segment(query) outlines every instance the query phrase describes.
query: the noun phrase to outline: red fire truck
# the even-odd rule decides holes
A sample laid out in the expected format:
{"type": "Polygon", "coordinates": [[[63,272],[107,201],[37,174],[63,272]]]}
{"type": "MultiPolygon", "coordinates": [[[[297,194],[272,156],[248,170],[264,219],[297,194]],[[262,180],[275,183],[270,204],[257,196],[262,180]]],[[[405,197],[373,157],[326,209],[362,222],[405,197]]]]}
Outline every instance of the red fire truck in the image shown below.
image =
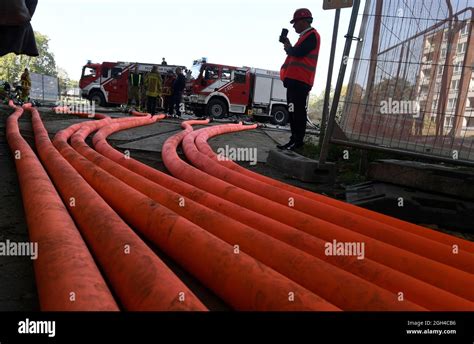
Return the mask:
{"type": "Polygon", "coordinates": [[[270,117],[272,124],[285,125],[288,120],[288,110],[286,100],[286,91],[279,77],[279,72],[249,67],[238,67],[209,63],[204,59],[194,61],[191,71],[191,79],[188,84],[187,93],[184,99],[187,108],[191,110],[197,115],[219,118],[225,117],[231,113],[270,117]]]}
{"type": "MultiPolygon", "coordinates": [[[[144,74],[151,71],[153,66],[157,66],[160,73],[163,78],[169,70],[174,72],[177,67],[181,67],[184,71],[186,68],[182,66],[168,65],[163,65],[144,63],[111,62],[93,63],[89,61],[83,68],[79,86],[81,90],[81,96],[102,106],[127,104],[128,100],[128,82],[130,73],[134,71],[135,67],[138,67],[138,72],[144,74]]],[[[162,106],[162,99],[158,105],[162,106]]]]}

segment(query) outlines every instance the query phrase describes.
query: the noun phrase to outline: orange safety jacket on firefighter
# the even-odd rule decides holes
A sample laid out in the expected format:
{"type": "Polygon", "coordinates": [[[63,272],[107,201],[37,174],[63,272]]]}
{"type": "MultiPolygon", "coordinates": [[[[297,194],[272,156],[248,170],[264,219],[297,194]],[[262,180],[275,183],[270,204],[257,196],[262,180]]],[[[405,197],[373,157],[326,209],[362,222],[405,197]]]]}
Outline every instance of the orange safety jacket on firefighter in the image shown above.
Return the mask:
{"type": "Polygon", "coordinates": [[[287,78],[300,81],[312,87],[314,82],[317,64],[320,45],[320,37],[317,31],[313,28],[300,37],[294,47],[297,47],[303,43],[306,39],[306,38],[312,34],[316,35],[317,42],[316,47],[303,57],[288,56],[281,68],[280,75],[281,80],[283,81],[287,78]]]}

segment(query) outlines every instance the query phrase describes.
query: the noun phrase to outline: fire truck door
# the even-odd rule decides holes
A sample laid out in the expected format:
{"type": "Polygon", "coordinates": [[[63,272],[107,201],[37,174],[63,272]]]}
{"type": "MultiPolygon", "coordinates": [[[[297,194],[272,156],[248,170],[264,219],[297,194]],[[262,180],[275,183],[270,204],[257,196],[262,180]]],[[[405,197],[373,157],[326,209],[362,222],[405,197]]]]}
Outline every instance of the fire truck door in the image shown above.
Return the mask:
{"type": "Polygon", "coordinates": [[[107,86],[109,87],[105,87],[108,92],[108,102],[118,104],[126,104],[128,100],[128,71],[124,72],[122,68],[118,67],[114,67],[111,71],[111,80],[107,86]]]}
{"type": "Polygon", "coordinates": [[[215,88],[219,88],[219,67],[217,66],[206,66],[204,70],[202,71],[201,80],[201,85],[206,91],[210,92],[215,91],[215,88]]]}
{"type": "Polygon", "coordinates": [[[237,105],[243,105],[245,106],[249,104],[250,79],[249,71],[236,69],[237,70],[229,70],[223,69],[222,74],[222,78],[225,79],[227,78],[230,82],[220,91],[227,95],[231,103],[237,105]]]}

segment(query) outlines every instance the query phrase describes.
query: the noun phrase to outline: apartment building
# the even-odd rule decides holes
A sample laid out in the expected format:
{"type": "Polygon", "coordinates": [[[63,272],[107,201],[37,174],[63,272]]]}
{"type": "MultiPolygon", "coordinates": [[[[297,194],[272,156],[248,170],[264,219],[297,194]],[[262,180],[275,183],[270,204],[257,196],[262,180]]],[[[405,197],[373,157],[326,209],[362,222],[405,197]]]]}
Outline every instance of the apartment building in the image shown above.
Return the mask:
{"type": "Polygon", "coordinates": [[[453,134],[457,137],[474,136],[474,72],[473,68],[474,46],[468,42],[474,40],[469,34],[471,27],[471,21],[464,21],[459,23],[458,29],[453,30],[450,50],[448,39],[448,28],[440,29],[424,36],[422,62],[421,70],[417,83],[420,106],[425,115],[423,123],[423,135],[429,135],[434,131],[441,135],[453,134]]]}

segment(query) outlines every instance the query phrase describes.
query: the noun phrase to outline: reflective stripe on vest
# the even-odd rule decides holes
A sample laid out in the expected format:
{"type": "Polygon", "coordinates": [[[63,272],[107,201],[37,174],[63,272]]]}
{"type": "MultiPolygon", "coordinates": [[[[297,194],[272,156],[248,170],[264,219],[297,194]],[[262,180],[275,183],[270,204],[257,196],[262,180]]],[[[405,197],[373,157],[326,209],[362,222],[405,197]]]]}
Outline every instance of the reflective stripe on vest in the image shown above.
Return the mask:
{"type": "Polygon", "coordinates": [[[139,86],[141,85],[141,81],[142,75],[140,74],[131,73],[130,76],[130,82],[132,86],[139,86]],[[135,77],[138,76],[138,84],[136,85],[134,85],[134,81],[136,80],[135,77]]]}
{"type": "Polygon", "coordinates": [[[294,45],[297,47],[310,35],[314,33],[316,36],[316,47],[310,51],[308,55],[301,57],[287,56],[285,62],[282,66],[280,72],[280,77],[282,81],[286,78],[294,79],[303,82],[308,85],[312,86],[314,82],[315,74],[317,65],[320,42],[320,38],[318,32],[313,28],[299,38],[298,42],[294,45]]]}

